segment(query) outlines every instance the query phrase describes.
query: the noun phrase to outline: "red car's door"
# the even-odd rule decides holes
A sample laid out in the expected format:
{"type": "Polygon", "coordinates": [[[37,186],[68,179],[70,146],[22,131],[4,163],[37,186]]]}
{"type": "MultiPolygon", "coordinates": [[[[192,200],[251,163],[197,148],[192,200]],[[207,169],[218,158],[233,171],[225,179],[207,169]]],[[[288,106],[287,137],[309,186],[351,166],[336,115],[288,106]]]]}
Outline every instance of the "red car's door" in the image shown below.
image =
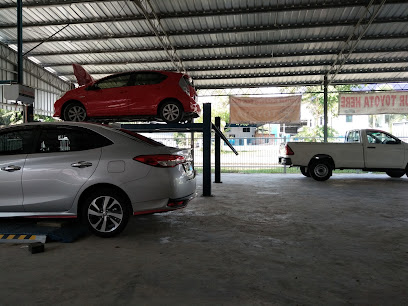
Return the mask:
{"type": "Polygon", "coordinates": [[[139,72],[134,72],[132,76],[132,84],[134,85],[129,87],[129,92],[131,97],[131,101],[129,103],[129,115],[153,115],[157,114],[157,104],[164,98],[162,82],[168,77],[162,73],[151,71],[141,71],[139,72]]]}
{"type": "Polygon", "coordinates": [[[119,116],[128,115],[131,96],[129,83],[130,79],[130,72],[125,74],[115,75],[107,77],[98,81],[94,85],[87,87],[85,97],[81,99],[86,105],[88,116],[119,116]]]}

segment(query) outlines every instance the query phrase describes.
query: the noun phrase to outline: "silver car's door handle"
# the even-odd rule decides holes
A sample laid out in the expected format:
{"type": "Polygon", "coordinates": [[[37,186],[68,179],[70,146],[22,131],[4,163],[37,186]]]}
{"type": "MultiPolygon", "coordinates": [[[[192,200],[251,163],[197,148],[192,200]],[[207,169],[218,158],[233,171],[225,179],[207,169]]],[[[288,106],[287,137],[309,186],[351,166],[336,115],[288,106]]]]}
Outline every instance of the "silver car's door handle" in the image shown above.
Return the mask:
{"type": "Polygon", "coordinates": [[[12,172],[17,171],[21,169],[21,167],[12,165],[4,167],[1,168],[2,171],[12,172]]]}
{"type": "Polygon", "coordinates": [[[80,161],[76,163],[72,163],[71,166],[74,167],[83,168],[92,166],[92,163],[90,162],[80,161]]]}

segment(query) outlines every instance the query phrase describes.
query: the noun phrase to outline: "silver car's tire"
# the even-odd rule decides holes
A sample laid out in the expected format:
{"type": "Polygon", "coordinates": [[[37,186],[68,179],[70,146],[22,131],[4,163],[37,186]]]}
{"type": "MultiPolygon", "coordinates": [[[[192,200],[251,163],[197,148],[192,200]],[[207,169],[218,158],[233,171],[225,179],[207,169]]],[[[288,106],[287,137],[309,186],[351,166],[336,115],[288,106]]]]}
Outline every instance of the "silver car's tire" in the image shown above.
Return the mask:
{"type": "Polygon", "coordinates": [[[168,101],[163,104],[160,108],[159,115],[162,120],[168,123],[179,123],[183,115],[183,111],[182,107],[179,102],[175,101],[168,101]]]}
{"type": "Polygon", "coordinates": [[[78,103],[71,103],[65,108],[64,113],[63,120],[68,121],[81,122],[86,120],[87,115],[85,107],[82,104],[78,103]]]}
{"type": "Polygon", "coordinates": [[[89,229],[96,235],[105,238],[112,237],[123,231],[128,222],[130,213],[129,210],[129,206],[125,198],[119,193],[114,190],[108,189],[101,191],[96,191],[92,193],[86,198],[82,207],[82,220],[87,224],[89,229]]]}

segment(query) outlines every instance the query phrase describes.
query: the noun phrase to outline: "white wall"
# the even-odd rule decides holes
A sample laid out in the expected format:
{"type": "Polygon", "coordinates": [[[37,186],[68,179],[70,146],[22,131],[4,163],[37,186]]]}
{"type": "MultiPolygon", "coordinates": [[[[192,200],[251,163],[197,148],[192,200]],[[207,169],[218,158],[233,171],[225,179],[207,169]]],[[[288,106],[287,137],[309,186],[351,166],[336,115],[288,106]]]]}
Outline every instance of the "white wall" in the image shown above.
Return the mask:
{"type": "MultiPolygon", "coordinates": [[[[23,85],[31,87],[35,89],[35,94],[34,111],[36,114],[52,116],[54,112],[54,103],[60,95],[70,89],[70,84],[50,72],[45,70],[40,66],[24,58],[23,69],[23,85]]],[[[0,43],[0,80],[5,81],[17,81],[17,52],[5,45],[0,43]]],[[[5,101],[3,93],[3,87],[9,85],[0,85],[0,108],[12,111],[16,111],[21,110],[21,106],[13,101],[5,101]]]]}

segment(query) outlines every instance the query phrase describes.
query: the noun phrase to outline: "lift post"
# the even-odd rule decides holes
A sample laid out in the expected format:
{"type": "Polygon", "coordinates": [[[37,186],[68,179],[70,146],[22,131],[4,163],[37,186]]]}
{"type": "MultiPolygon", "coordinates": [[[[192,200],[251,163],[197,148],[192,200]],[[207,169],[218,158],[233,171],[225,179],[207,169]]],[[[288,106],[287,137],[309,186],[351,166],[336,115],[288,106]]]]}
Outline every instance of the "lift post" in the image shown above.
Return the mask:
{"type": "Polygon", "coordinates": [[[211,196],[211,130],[212,126],[211,119],[211,104],[206,102],[203,106],[203,196],[211,196]]]}
{"type": "MultiPolygon", "coordinates": [[[[204,103],[203,108],[203,123],[168,124],[121,124],[120,127],[129,130],[137,132],[193,132],[203,132],[203,192],[202,196],[212,196],[211,193],[211,130],[213,129],[218,137],[218,144],[217,149],[220,153],[220,139],[222,139],[231,149],[237,156],[238,153],[219,129],[216,125],[212,124],[211,119],[211,103],[204,103]]],[[[220,175],[221,165],[218,158],[215,165],[216,172],[220,175]]]]}
{"type": "MultiPolygon", "coordinates": [[[[221,150],[220,135],[217,133],[215,133],[215,142],[214,146],[215,150],[215,157],[214,155],[215,161],[215,179],[214,183],[222,183],[221,180],[221,161],[220,163],[221,155],[221,150]]],[[[215,122],[214,124],[216,128],[220,129],[221,123],[220,117],[215,117],[215,122]]]]}

